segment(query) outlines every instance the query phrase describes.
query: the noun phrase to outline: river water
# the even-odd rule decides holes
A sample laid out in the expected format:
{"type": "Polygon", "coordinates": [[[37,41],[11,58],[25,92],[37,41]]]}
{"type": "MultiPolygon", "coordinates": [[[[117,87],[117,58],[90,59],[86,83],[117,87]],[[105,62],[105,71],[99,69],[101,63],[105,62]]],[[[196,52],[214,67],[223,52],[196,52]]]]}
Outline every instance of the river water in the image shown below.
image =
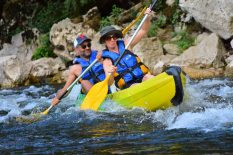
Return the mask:
{"type": "Polygon", "coordinates": [[[52,109],[48,115],[34,119],[30,122],[26,122],[17,118],[34,116],[49,107],[51,99],[60,86],[55,86],[51,85],[23,87],[15,89],[4,89],[0,90],[0,150],[1,154],[233,154],[233,80],[227,79],[209,79],[198,81],[188,81],[185,92],[185,101],[179,106],[170,108],[166,110],[159,110],[155,112],[147,112],[141,109],[136,108],[131,110],[113,106],[109,102],[109,108],[107,112],[80,111],[74,104],[74,94],[66,98],[57,106],[52,109]]]}

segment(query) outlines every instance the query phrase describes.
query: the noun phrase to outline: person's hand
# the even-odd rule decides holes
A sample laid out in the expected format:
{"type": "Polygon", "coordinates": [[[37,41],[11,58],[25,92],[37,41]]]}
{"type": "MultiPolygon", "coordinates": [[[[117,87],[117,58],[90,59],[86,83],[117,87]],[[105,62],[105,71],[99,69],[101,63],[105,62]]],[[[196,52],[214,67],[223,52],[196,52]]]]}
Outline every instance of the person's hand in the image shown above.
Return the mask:
{"type": "Polygon", "coordinates": [[[98,51],[96,58],[97,59],[100,61],[102,58],[102,51],[98,51]]]}
{"type": "Polygon", "coordinates": [[[107,72],[110,73],[114,73],[117,69],[118,68],[113,65],[107,67],[107,72]]]}
{"type": "Polygon", "coordinates": [[[147,13],[150,18],[148,19],[151,19],[154,12],[149,8],[147,8],[145,12],[146,15],[147,13]]]}
{"type": "Polygon", "coordinates": [[[145,12],[145,14],[149,14],[150,15],[152,11],[150,8],[147,8],[145,12]]]}
{"type": "Polygon", "coordinates": [[[58,104],[60,101],[57,97],[54,97],[52,100],[51,104],[54,106],[58,104]]]}

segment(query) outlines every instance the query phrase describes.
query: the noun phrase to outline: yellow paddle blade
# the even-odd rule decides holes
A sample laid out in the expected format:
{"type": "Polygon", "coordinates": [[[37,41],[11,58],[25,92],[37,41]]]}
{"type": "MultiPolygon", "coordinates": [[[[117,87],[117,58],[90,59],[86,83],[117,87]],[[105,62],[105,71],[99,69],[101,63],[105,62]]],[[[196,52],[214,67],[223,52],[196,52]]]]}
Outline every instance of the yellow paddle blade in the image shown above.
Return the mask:
{"type": "Polygon", "coordinates": [[[84,110],[92,110],[97,111],[99,107],[106,97],[107,96],[108,88],[108,82],[110,78],[110,75],[108,75],[105,79],[105,80],[94,85],[90,90],[84,100],[83,103],[82,103],[80,108],[84,110]]]}
{"type": "Polygon", "coordinates": [[[40,113],[40,114],[45,115],[47,115],[49,112],[51,108],[52,110],[53,106],[52,104],[50,107],[45,110],[45,111],[40,113]]]}
{"type": "Polygon", "coordinates": [[[37,113],[38,114],[34,114],[27,116],[22,116],[16,117],[16,121],[22,123],[27,123],[28,124],[36,122],[41,120],[44,115],[37,113]]]}
{"type": "Polygon", "coordinates": [[[41,114],[46,115],[48,114],[50,109],[46,109],[43,113],[42,111],[41,114]]]}
{"type": "Polygon", "coordinates": [[[18,122],[27,123],[31,123],[41,120],[41,119],[43,116],[48,114],[50,110],[55,106],[52,105],[43,112],[34,114],[27,116],[21,116],[16,118],[17,123],[18,122]]]}

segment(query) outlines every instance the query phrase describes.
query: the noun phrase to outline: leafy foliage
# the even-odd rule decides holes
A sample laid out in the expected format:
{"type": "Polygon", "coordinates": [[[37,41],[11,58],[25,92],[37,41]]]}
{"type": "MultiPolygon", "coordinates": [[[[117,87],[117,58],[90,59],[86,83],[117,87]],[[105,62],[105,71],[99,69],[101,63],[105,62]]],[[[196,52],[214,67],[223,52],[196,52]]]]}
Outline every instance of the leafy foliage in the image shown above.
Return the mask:
{"type": "Polygon", "coordinates": [[[167,23],[167,17],[161,13],[160,14],[160,15],[158,19],[157,19],[155,23],[157,27],[161,28],[165,26],[167,23]]]}
{"type": "Polygon", "coordinates": [[[17,28],[11,31],[10,31],[9,35],[10,33],[10,36],[13,36],[23,31],[24,30],[20,27],[17,27],[17,28]]]}
{"type": "Polygon", "coordinates": [[[53,24],[68,16],[68,13],[60,10],[64,10],[63,5],[62,6],[60,2],[48,2],[48,6],[46,7],[41,8],[36,14],[35,18],[32,19],[30,23],[31,28],[32,27],[36,27],[43,33],[44,33],[48,32],[53,24]]]}
{"type": "Polygon", "coordinates": [[[174,32],[174,36],[180,39],[176,40],[178,41],[175,41],[176,44],[181,51],[183,51],[193,45],[194,45],[194,41],[195,39],[185,31],[181,31],[183,32],[175,33],[174,32]]]}
{"type": "Polygon", "coordinates": [[[47,34],[45,34],[41,36],[40,39],[40,47],[36,49],[36,50],[33,54],[32,59],[35,60],[39,59],[43,57],[56,57],[56,56],[53,52],[49,39],[49,35],[47,34]]]}
{"type": "Polygon", "coordinates": [[[174,26],[176,24],[180,21],[180,17],[182,13],[182,12],[178,7],[173,14],[172,19],[171,17],[171,22],[174,26]]]}
{"type": "Polygon", "coordinates": [[[123,11],[123,9],[121,8],[119,8],[115,5],[113,5],[112,9],[112,13],[111,11],[110,16],[104,17],[101,19],[100,24],[100,28],[111,25],[113,25],[117,24],[119,17],[119,16],[123,11]]]}
{"type": "Polygon", "coordinates": [[[152,21],[148,34],[148,37],[153,37],[157,35],[157,32],[158,28],[162,28],[166,26],[167,22],[167,17],[164,15],[162,13],[156,21],[152,21]]]}
{"type": "Polygon", "coordinates": [[[151,24],[150,28],[148,32],[148,37],[153,37],[157,35],[156,28],[157,30],[157,26],[155,22],[151,23],[151,24]]]}
{"type": "Polygon", "coordinates": [[[114,19],[115,17],[115,19],[119,17],[119,16],[123,11],[123,9],[121,8],[119,8],[115,5],[114,4],[112,8],[111,17],[112,15],[114,19]]]}
{"type": "Polygon", "coordinates": [[[100,23],[100,28],[102,28],[106,26],[108,26],[114,24],[110,19],[109,17],[102,17],[100,23]]]}
{"type": "Polygon", "coordinates": [[[96,6],[96,5],[98,1],[96,0],[65,0],[64,3],[64,14],[68,14],[68,17],[73,17],[77,16],[76,17],[84,13],[89,9],[94,6],[96,6]]]}
{"type": "Polygon", "coordinates": [[[65,0],[64,2],[65,12],[73,11],[74,12],[75,11],[79,8],[76,0],[65,0]]]}

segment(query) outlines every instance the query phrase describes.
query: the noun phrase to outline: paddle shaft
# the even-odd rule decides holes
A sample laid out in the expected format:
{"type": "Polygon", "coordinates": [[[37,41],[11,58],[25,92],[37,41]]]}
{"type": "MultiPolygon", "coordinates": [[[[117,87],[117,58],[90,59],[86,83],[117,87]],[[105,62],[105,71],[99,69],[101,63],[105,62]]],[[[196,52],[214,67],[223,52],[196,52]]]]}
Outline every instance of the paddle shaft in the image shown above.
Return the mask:
{"type": "Polygon", "coordinates": [[[81,73],[83,74],[79,74],[81,75],[77,78],[76,79],[66,90],[58,99],[60,100],[68,93],[70,89],[72,89],[74,85],[79,81],[77,80],[81,80],[79,79],[87,72],[88,72],[91,67],[97,63],[98,59],[96,59],[84,70],[85,71],[81,73]]]}
{"type": "MultiPolygon", "coordinates": [[[[124,51],[123,52],[119,57],[115,63],[114,65],[117,66],[122,58],[126,50],[126,48],[127,50],[129,46],[139,31],[144,23],[148,16],[148,14],[146,14],[138,27],[131,38],[130,39],[130,40],[126,46],[124,51]]],[[[150,9],[152,9],[156,3],[157,1],[158,0],[154,0],[153,4],[150,5],[150,9]]]]}

